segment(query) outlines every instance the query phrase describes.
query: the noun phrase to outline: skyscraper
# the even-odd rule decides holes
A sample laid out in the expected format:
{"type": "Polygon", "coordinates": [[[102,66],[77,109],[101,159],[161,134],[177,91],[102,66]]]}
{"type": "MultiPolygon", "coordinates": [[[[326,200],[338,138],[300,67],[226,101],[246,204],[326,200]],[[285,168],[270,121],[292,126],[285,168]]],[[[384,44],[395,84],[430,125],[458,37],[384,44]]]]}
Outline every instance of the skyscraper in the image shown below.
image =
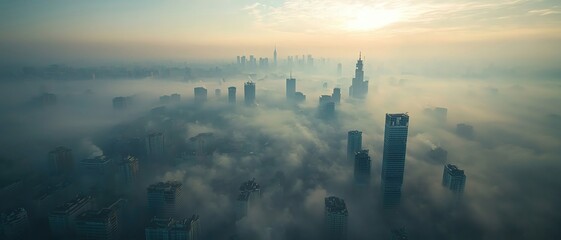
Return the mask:
{"type": "Polygon", "coordinates": [[[175,220],[172,218],[153,218],[148,226],[146,227],[145,232],[146,240],[169,240],[173,239],[180,240],[199,240],[199,227],[200,223],[198,215],[194,215],[190,218],[187,218],[179,220],[175,220]]]}
{"type": "Polygon", "coordinates": [[[277,52],[276,45],[274,51],[274,56],[273,60],[274,62],[274,67],[277,67],[277,52]]]}
{"type": "Polygon", "coordinates": [[[334,88],[333,90],[332,97],[333,101],[335,104],[339,104],[341,99],[341,89],[339,88],[334,88]]]}
{"type": "Polygon", "coordinates": [[[326,230],[324,239],[336,240],[340,240],[347,239],[348,217],[348,212],[344,200],[337,197],[332,196],[325,198],[325,224],[326,230]]]}
{"type": "Polygon", "coordinates": [[[352,84],[349,89],[349,96],[352,98],[364,98],[368,92],[368,81],[364,81],[363,60],[362,62],[361,55],[359,55],[359,58],[357,62],[355,72],[355,76],[352,80],[352,84]]]}
{"type": "Polygon", "coordinates": [[[161,157],[164,155],[165,148],[164,139],[164,134],[160,132],[156,132],[158,133],[152,133],[146,136],[146,152],[149,157],[154,157],[152,158],[161,157]]]}
{"type": "Polygon", "coordinates": [[[255,106],[256,91],[254,82],[246,82],[244,85],[244,101],[246,106],[255,106]]]}
{"type": "Polygon", "coordinates": [[[370,180],[371,172],[371,159],[368,153],[370,151],[366,150],[361,150],[357,152],[356,152],[355,156],[354,167],[354,173],[355,183],[359,184],[360,185],[365,185],[369,184],[370,180]]]}
{"type": "Polygon", "coordinates": [[[386,114],[384,138],[383,156],[382,175],[383,204],[385,208],[393,208],[399,205],[401,198],[401,188],[403,181],[404,169],[406,153],[407,138],[408,132],[409,117],[407,113],[399,113],[395,114],[386,114]]]}
{"type": "Polygon", "coordinates": [[[361,150],[362,150],[362,132],[357,130],[353,130],[348,132],[347,151],[347,159],[350,160],[354,160],[355,158],[355,154],[361,150]]]}
{"type": "Polygon", "coordinates": [[[129,185],[133,184],[136,180],[139,169],[138,160],[136,157],[130,156],[126,156],[120,161],[118,165],[119,169],[119,173],[121,177],[121,182],[125,185],[129,185]]]}
{"type": "Polygon", "coordinates": [[[293,101],[295,97],[296,89],[296,79],[292,77],[292,73],[289,78],[286,79],[286,99],[289,101],[293,101]]]}
{"type": "Polygon", "coordinates": [[[154,184],[150,185],[147,189],[147,193],[148,205],[150,211],[154,216],[161,217],[173,217],[176,213],[176,203],[180,196],[182,184],[176,181],[170,181],[166,182],[161,182],[154,184]]]}
{"type": "Polygon", "coordinates": [[[53,150],[48,153],[48,162],[51,173],[56,175],[61,174],[69,174],[72,172],[74,165],[72,154],[72,150],[61,146],[53,150]]]}
{"type": "Polygon", "coordinates": [[[231,104],[235,104],[236,102],[236,87],[231,86],[231,87],[228,88],[228,102],[231,104]]]}
{"type": "Polygon", "coordinates": [[[464,173],[464,171],[460,169],[456,166],[451,164],[446,164],[444,167],[442,185],[446,187],[456,194],[460,194],[459,195],[463,194],[465,186],[466,176],[464,173]]]}
{"type": "Polygon", "coordinates": [[[255,179],[253,179],[242,183],[239,189],[239,193],[236,202],[236,216],[238,220],[246,216],[253,203],[259,199],[260,199],[261,193],[259,184],[256,183],[255,179]]]}
{"type": "Polygon", "coordinates": [[[14,239],[27,239],[26,236],[29,231],[29,222],[27,212],[24,208],[15,208],[1,214],[0,217],[0,238],[9,240],[14,239]]]}
{"type": "Polygon", "coordinates": [[[77,239],[100,240],[110,240],[119,239],[119,227],[117,214],[115,210],[110,208],[105,208],[100,210],[89,210],[82,213],[77,216],[75,222],[77,239]]]}
{"type": "Polygon", "coordinates": [[[329,95],[321,95],[319,99],[319,115],[321,118],[328,119],[332,119],[335,115],[335,104],[332,99],[333,98],[329,95]]]}
{"type": "Polygon", "coordinates": [[[53,235],[58,239],[70,238],[74,235],[75,231],[75,219],[80,213],[84,212],[93,208],[93,201],[91,196],[78,195],[73,199],[63,204],[58,206],[50,213],[48,217],[50,230],[53,235]]]}
{"type": "Polygon", "coordinates": [[[207,99],[207,89],[203,87],[197,87],[195,88],[194,89],[194,98],[195,104],[200,104],[204,103],[207,99]]]}

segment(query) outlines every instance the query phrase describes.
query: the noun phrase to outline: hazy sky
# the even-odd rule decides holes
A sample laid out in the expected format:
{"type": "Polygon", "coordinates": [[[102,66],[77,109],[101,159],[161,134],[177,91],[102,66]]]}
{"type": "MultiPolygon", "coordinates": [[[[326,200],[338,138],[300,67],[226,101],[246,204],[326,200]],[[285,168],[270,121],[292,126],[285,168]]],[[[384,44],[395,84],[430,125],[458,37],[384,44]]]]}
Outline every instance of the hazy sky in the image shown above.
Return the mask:
{"type": "Polygon", "coordinates": [[[287,0],[270,0],[266,1],[244,0],[134,1],[65,1],[61,0],[37,1],[1,1],[0,6],[0,50],[6,53],[3,59],[75,59],[87,57],[92,58],[168,58],[172,59],[209,58],[222,58],[243,54],[272,55],[272,50],[276,44],[281,57],[291,54],[311,53],[318,56],[335,57],[354,57],[360,49],[371,55],[400,57],[404,55],[423,57],[428,55],[434,57],[454,55],[469,57],[481,54],[507,58],[518,57],[547,59],[561,55],[561,3],[554,0],[533,1],[519,0],[485,1],[481,0],[451,1],[390,0],[382,1],[358,0],[309,0],[305,1],[287,0]]]}

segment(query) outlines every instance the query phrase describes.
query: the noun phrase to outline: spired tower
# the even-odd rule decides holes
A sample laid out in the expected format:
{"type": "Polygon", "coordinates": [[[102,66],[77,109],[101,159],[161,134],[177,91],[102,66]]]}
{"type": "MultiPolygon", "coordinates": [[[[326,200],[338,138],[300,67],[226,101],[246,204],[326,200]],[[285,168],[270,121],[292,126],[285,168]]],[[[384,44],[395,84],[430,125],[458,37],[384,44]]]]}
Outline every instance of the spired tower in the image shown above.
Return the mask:
{"type": "Polygon", "coordinates": [[[368,92],[368,81],[364,81],[363,60],[362,62],[361,54],[359,54],[359,58],[356,65],[355,72],[355,76],[352,80],[352,84],[349,89],[349,96],[352,98],[365,98],[368,92]]]}

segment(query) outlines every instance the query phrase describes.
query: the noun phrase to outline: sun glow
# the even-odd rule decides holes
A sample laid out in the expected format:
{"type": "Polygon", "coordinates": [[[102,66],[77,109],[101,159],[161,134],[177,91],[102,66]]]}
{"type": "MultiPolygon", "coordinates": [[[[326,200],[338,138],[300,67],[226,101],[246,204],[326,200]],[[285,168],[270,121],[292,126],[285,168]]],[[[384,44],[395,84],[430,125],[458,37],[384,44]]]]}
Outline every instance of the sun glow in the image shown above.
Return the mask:
{"type": "Polygon", "coordinates": [[[393,23],[398,22],[401,18],[401,12],[397,10],[379,9],[366,7],[366,8],[357,9],[348,15],[347,18],[348,20],[344,22],[343,27],[346,31],[371,31],[383,28],[393,23]]]}

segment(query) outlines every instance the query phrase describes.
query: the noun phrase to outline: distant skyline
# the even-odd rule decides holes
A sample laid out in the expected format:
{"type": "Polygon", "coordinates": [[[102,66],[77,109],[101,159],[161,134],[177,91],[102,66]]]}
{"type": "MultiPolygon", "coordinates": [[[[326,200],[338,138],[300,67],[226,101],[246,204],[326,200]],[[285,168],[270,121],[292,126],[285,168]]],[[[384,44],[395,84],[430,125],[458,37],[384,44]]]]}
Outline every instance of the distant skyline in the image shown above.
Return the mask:
{"type": "Polygon", "coordinates": [[[234,1],[202,0],[180,1],[87,1],[81,2],[57,0],[53,1],[1,1],[0,6],[0,29],[3,33],[0,37],[0,50],[5,53],[2,62],[89,59],[226,59],[243,54],[272,57],[274,47],[277,46],[280,61],[288,55],[308,53],[334,58],[354,58],[360,49],[371,56],[390,58],[421,58],[425,57],[470,59],[474,58],[495,59],[521,58],[539,60],[558,59],[561,52],[561,4],[553,0],[537,1],[515,0],[484,1],[480,0],[466,1],[372,1],[366,0],[346,1],[324,0],[299,1],[293,0],[282,1],[274,0],[262,1],[246,0],[234,1]]]}

